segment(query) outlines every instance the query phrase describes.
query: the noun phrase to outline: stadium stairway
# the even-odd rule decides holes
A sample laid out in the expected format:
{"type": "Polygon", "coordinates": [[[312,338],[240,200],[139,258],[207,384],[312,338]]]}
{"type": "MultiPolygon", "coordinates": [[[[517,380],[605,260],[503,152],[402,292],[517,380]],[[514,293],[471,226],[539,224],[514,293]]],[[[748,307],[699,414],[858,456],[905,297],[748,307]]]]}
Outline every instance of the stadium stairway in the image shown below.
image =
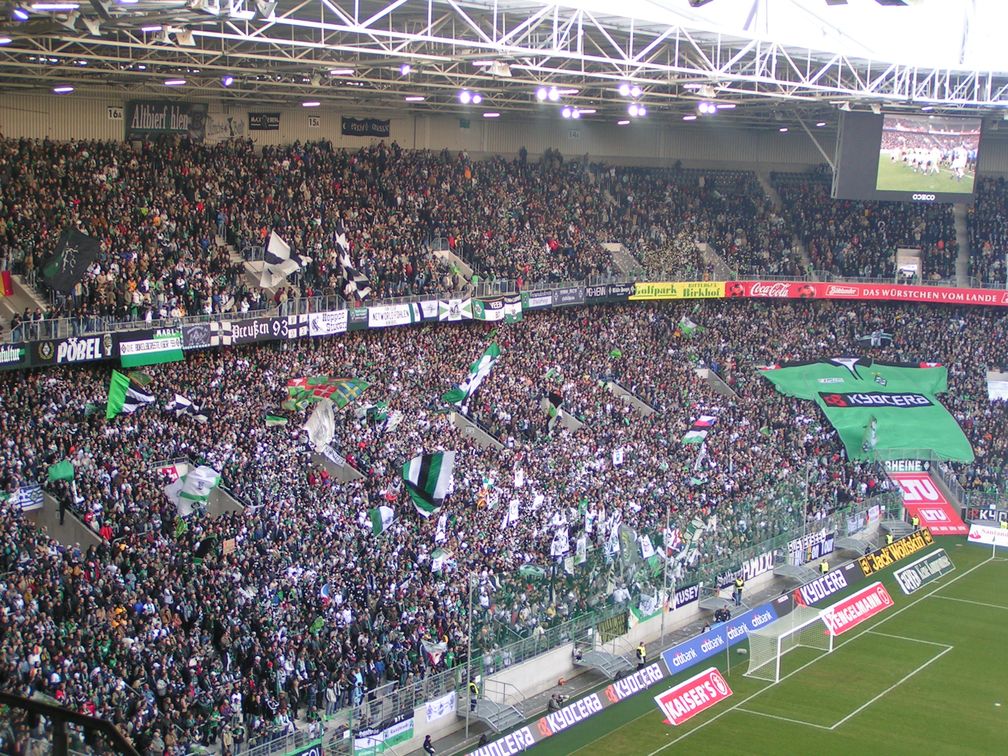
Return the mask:
{"type": "Polygon", "coordinates": [[[478,698],[475,710],[467,711],[471,704],[469,696],[461,693],[458,697],[458,704],[457,713],[461,718],[465,718],[468,712],[469,717],[485,724],[497,733],[505,732],[523,722],[525,718],[524,714],[516,707],[505,703],[499,703],[484,697],[478,698]]]}
{"type": "Polygon", "coordinates": [[[606,388],[612,393],[625,402],[633,406],[636,411],[642,416],[648,416],[657,412],[658,410],[636,395],[616,382],[611,380],[606,383],[606,388]]]}
{"type": "MultiPolygon", "coordinates": [[[[756,176],[758,182],[766,195],[770,200],[774,210],[777,215],[784,217],[782,200],[779,194],[770,181],[768,176],[761,172],[757,172],[756,176]]],[[[812,264],[805,244],[797,232],[792,231],[792,247],[798,251],[804,268],[810,272],[812,269],[812,264]]]]}
{"type": "Polygon", "coordinates": [[[79,545],[83,551],[92,545],[96,546],[101,543],[100,537],[89,527],[71,510],[67,509],[65,513],[64,523],[60,526],[59,517],[59,505],[55,498],[47,493],[43,493],[43,505],[40,509],[30,510],[24,516],[37,527],[44,529],[49,536],[64,546],[79,545]]]}
{"type": "Polygon", "coordinates": [[[896,540],[910,534],[915,530],[912,525],[902,520],[893,519],[882,521],[879,526],[881,531],[891,533],[896,540]]]}
{"type": "Polygon", "coordinates": [[[26,308],[32,310],[39,309],[46,310],[48,305],[44,298],[21,276],[12,274],[11,279],[13,294],[9,297],[0,297],[0,318],[8,324],[15,313],[23,313],[26,308]]]}
{"type": "Polygon", "coordinates": [[[614,242],[606,242],[601,244],[602,248],[609,252],[617,269],[625,276],[633,277],[638,276],[644,271],[643,267],[637,259],[622,243],[614,242]]]}
{"type": "Polygon", "coordinates": [[[611,680],[622,674],[633,670],[633,664],[623,656],[611,653],[599,648],[583,651],[581,659],[576,662],[576,666],[591,669],[611,680]]]}
{"type": "Polygon", "coordinates": [[[967,221],[967,206],[963,203],[957,203],[953,205],[954,224],[958,249],[956,264],[956,275],[957,287],[969,287],[969,261],[971,253],[967,221]]]}

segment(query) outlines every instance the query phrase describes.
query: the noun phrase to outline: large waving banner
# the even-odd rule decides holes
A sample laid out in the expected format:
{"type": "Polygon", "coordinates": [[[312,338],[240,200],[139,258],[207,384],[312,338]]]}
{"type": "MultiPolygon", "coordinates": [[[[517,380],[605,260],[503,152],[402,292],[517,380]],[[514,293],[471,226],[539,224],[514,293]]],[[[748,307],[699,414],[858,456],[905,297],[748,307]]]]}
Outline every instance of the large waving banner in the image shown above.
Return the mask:
{"type": "Polygon", "coordinates": [[[847,357],[800,363],[789,363],[760,371],[783,395],[815,401],[838,432],[850,459],[863,460],[896,456],[904,459],[915,458],[913,450],[931,450],[942,459],[966,462],[974,461],[974,453],[957,421],[936,398],[936,394],[947,391],[947,369],[940,365],[925,363],[911,365],[877,362],[864,358],[847,357]]]}

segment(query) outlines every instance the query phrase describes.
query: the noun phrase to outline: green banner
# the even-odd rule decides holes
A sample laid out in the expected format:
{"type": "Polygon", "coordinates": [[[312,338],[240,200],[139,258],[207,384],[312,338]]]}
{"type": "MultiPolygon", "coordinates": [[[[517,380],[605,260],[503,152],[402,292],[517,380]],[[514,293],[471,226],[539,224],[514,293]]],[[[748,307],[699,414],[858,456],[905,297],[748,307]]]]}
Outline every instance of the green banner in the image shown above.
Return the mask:
{"type": "Polygon", "coordinates": [[[974,461],[974,453],[957,421],[935,397],[947,390],[947,368],[935,363],[900,364],[875,362],[867,358],[844,357],[805,363],[790,363],[762,369],[761,373],[784,395],[815,401],[839,434],[849,457],[857,460],[888,459],[895,453],[902,459],[921,458],[923,452],[930,451],[943,459],[966,462],[974,461]]]}

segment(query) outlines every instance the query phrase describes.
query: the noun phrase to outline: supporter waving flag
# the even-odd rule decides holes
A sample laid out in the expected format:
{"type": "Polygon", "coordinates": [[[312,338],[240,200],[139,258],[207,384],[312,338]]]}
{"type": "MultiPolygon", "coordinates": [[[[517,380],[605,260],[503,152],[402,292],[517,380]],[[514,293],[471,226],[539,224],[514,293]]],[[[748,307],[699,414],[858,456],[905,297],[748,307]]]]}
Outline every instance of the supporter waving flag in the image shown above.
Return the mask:
{"type": "Polygon", "coordinates": [[[465,380],[459,385],[442,395],[442,399],[447,403],[461,406],[463,410],[467,409],[469,401],[490,372],[500,355],[500,349],[496,343],[492,342],[487,348],[480,359],[473,363],[465,380]]]}
{"type": "Polygon", "coordinates": [[[144,393],[132,387],[127,376],[113,369],[109,387],[108,400],[106,410],[106,419],[110,419],[120,414],[131,414],[143,406],[154,402],[155,396],[144,393]]]}
{"type": "Polygon", "coordinates": [[[455,451],[446,451],[419,455],[403,465],[402,474],[408,492],[418,513],[426,519],[440,509],[452,481],[455,459],[455,451]]]}

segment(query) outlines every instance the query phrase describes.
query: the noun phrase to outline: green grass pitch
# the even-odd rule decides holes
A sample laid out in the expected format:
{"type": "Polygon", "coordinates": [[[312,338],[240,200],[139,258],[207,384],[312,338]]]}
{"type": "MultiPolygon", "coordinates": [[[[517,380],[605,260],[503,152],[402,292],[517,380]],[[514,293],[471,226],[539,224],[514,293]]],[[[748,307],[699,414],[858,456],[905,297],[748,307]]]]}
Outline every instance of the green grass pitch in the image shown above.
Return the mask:
{"type": "Polygon", "coordinates": [[[932,175],[914,173],[912,169],[901,161],[892,161],[888,154],[880,154],[877,177],[876,188],[881,191],[899,191],[933,193],[938,192],[948,192],[970,194],[974,191],[974,176],[970,173],[965,174],[961,181],[956,181],[953,172],[945,167],[940,167],[938,174],[932,175]]]}
{"type": "Polygon", "coordinates": [[[887,571],[880,576],[897,605],[838,637],[832,655],[800,647],[782,658],[781,681],[775,684],[743,677],[748,658],[732,649],[730,673],[724,653],[715,661],[733,688],[732,697],[677,727],[666,725],[652,697],[709,666],[703,663],[533,748],[535,755],[670,754],[860,754],[867,753],[944,755],[1008,753],[1008,580],[1008,558],[990,559],[990,549],[962,544],[964,539],[937,539],[956,563],[956,570],[906,597],[887,571]]]}

